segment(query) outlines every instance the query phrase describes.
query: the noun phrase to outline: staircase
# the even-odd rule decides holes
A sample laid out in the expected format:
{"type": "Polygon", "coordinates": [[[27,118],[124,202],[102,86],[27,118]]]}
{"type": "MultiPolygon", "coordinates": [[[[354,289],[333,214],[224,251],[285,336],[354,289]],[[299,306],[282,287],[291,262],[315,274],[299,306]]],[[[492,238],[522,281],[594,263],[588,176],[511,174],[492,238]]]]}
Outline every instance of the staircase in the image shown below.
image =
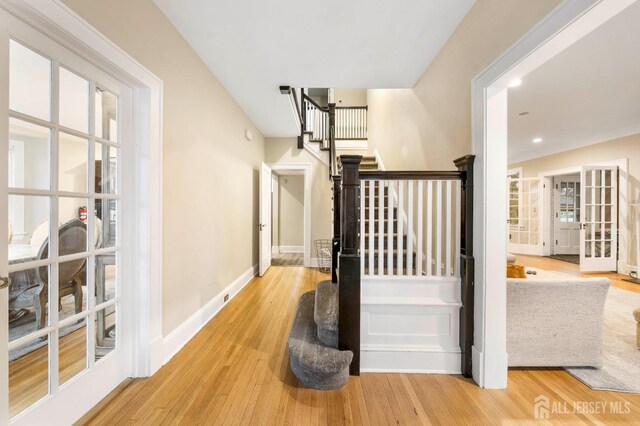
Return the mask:
{"type": "Polygon", "coordinates": [[[337,285],[328,281],[323,281],[317,285],[316,290],[305,293],[300,298],[288,341],[291,369],[305,387],[321,390],[327,390],[338,389],[347,383],[349,376],[349,367],[353,358],[353,351],[338,351],[338,298],[337,285]]]}
{"type": "MultiPolygon", "coordinates": [[[[473,254],[472,250],[473,196],[473,155],[455,159],[456,171],[383,171],[374,156],[340,155],[336,152],[336,106],[331,103],[324,109],[302,91],[298,101],[294,102],[302,125],[297,147],[310,151],[329,166],[329,176],[333,183],[332,281],[319,282],[316,290],[303,294],[299,301],[288,342],[291,368],[303,385],[316,389],[336,389],[346,384],[349,375],[359,375],[361,367],[366,371],[443,373],[471,375],[471,357],[473,338],[473,254]]],[[[345,125],[345,135],[366,136],[366,109],[345,125]]],[[[297,100],[295,89],[286,92],[297,100]]]]}

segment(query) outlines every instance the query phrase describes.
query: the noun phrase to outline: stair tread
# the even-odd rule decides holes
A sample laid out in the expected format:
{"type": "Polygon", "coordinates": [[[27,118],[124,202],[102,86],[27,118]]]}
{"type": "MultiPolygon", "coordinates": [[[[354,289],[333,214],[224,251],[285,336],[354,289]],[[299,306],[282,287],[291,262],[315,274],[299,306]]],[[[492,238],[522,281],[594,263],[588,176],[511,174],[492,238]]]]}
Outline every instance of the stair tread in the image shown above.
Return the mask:
{"type": "Polygon", "coordinates": [[[290,356],[307,369],[317,373],[328,374],[336,373],[350,365],[354,354],[350,351],[343,351],[324,345],[318,339],[316,333],[316,325],[313,318],[313,314],[315,303],[315,291],[311,291],[303,294],[300,298],[288,340],[288,347],[290,356]]]}
{"type": "Polygon", "coordinates": [[[323,328],[333,331],[337,331],[338,325],[338,300],[337,285],[327,280],[319,283],[316,288],[315,300],[314,319],[317,326],[323,328]]]}

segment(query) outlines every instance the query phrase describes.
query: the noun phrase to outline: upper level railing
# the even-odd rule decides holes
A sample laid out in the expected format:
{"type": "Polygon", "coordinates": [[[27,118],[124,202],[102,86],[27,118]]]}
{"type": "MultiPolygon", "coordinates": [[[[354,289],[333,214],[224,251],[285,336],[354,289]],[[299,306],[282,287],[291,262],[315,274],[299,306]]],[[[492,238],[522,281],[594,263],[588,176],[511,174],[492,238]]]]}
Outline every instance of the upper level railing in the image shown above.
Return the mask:
{"type": "Polygon", "coordinates": [[[355,106],[351,107],[336,107],[336,140],[366,140],[368,137],[368,127],[367,120],[368,106],[355,106]]]}
{"type": "Polygon", "coordinates": [[[305,120],[305,130],[311,132],[311,140],[328,141],[330,136],[329,131],[330,126],[329,119],[329,107],[323,107],[318,104],[311,98],[305,94],[303,97],[305,120]]]}

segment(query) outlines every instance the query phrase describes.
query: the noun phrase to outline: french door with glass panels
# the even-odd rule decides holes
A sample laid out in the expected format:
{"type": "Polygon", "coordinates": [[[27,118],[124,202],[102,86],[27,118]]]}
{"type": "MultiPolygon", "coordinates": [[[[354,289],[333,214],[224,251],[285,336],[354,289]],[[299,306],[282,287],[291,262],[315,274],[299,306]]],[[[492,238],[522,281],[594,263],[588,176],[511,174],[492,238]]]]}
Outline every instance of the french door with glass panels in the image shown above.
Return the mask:
{"type": "Polygon", "coordinates": [[[581,173],[581,217],[580,244],[580,270],[584,272],[595,271],[617,271],[618,213],[618,171],[616,166],[583,166],[581,173]]]}
{"type": "Polygon", "coordinates": [[[0,205],[0,276],[5,278],[0,293],[1,324],[0,339],[0,422],[43,419],[63,409],[66,404],[83,404],[83,397],[114,386],[130,373],[130,355],[126,327],[126,295],[122,285],[126,282],[127,238],[121,213],[126,193],[123,176],[130,145],[127,121],[131,113],[130,88],[43,35],[0,10],[2,28],[0,78],[1,111],[0,138],[0,205]]]}

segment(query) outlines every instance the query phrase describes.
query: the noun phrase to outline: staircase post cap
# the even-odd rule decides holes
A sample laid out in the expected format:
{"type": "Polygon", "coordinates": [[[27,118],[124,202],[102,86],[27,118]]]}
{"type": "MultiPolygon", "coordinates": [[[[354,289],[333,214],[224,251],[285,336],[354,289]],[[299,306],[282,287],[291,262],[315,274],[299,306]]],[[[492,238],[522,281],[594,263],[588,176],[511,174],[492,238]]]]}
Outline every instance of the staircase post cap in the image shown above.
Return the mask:
{"type": "Polygon", "coordinates": [[[469,154],[461,157],[454,160],[454,164],[458,167],[464,166],[466,165],[473,164],[475,157],[475,155],[473,155],[469,154]]]}
{"type": "Polygon", "coordinates": [[[358,164],[362,161],[362,156],[360,155],[342,155],[341,157],[340,155],[340,160],[343,165],[346,164],[358,164]]]}

